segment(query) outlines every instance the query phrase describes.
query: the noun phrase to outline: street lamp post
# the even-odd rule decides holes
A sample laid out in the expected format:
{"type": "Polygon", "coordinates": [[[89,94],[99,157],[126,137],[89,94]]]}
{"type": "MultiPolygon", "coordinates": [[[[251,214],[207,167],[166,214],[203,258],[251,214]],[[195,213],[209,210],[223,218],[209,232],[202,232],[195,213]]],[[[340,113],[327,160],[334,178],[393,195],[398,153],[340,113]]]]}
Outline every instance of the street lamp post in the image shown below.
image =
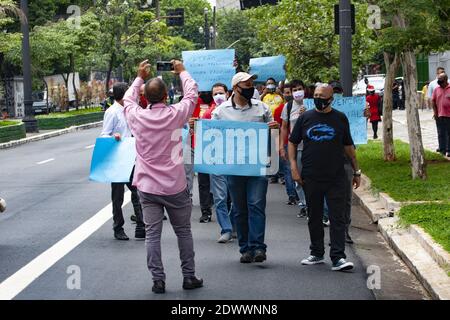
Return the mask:
{"type": "Polygon", "coordinates": [[[208,10],[206,7],[204,10],[205,24],[204,28],[205,44],[205,48],[207,51],[210,47],[210,36],[209,31],[208,14],[208,10]]]}
{"type": "Polygon", "coordinates": [[[34,116],[34,113],[32,107],[33,103],[32,98],[32,87],[31,68],[30,49],[29,36],[28,13],[28,0],[21,0],[20,5],[22,11],[25,17],[21,23],[21,30],[23,35],[22,44],[22,52],[23,74],[24,106],[25,112],[25,116],[23,119],[25,126],[26,132],[38,132],[38,126],[37,121],[34,116]]]}
{"type": "Polygon", "coordinates": [[[344,96],[348,97],[352,96],[352,29],[351,6],[351,0],[340,0],[339,7],[339,18],[340,24],[339,28],[340,42],[340,78],[343,89],[344,96]]]}

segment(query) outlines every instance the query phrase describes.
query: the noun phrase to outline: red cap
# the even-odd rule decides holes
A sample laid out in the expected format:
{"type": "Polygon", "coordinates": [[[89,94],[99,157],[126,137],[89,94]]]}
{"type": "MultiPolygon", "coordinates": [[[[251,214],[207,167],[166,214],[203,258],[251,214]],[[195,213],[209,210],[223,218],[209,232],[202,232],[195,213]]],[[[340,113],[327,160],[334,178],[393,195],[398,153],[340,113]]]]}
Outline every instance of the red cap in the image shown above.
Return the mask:
{"type": "Polygon", "coordinates": [[[376,88],[372,85],[368,85],[367,90],[372,91],[376,90],[374,89],[376,88]]]}

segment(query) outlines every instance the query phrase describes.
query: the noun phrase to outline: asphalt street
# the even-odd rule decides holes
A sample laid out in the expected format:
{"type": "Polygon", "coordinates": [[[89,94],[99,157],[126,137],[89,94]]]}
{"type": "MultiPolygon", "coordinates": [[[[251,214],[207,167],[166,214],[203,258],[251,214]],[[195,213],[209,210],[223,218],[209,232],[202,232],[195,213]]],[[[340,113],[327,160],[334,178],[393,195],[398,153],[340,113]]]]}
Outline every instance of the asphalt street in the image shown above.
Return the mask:
{"type": "MultiPolygon", "coordinates": [[[[15,299],[246,299],[254,300],[269,299],[343,299],[347,300],[396,299],[423,299],[428,297],[401,261],[392,253],[358,206],[353,209],[354,220],[352,230],[356,243],[346,248],[348,259],[356,264],[352,272],[332,272],[329,257],[325,265],[303,266],[298,262],[309,254],[309,237],[306,220],[297,218],[297,208],[285,205],[286,197],[283,185],[270,185],[268,194],[266,239],[268,260],[264,263],[245,265],[239,263],[239,254],[236,241],[226,244],[218,244],[219,229],[215,218],[210,224],[199,224],[200,215],[198,192],[194,194],[194,208],[192,216],[192,229],[195,243],[197,275],[205,280],[204,288],[192,291],[182,291],[182,280],[176,238],[169,222],[165,221],[162,243],[163,259],[167,276],[165,295],[154,295],[151,291],[152,280],[146,266],[145,242],[134,239],[134,227],[129,218],[132,212],[131,203],[125,206],[125,230],[131,239],[124,243],[113,238],[112,219],[99,223],[100,227],[67,252],[55,250],[59,255],[52,266],[33,265],[32,270],[37,276],[21,289],[13,288],[15,299]],[[367,267],[374,264],[380,266],[382,272],[382,289],[369,290],[367,283],[367,267]],[[73,270],[79,270],[80,288],[71,289],[70,283],[73,270]]],[[[11,280],[21,281],[29,275],[17,272],[40,256],[45,261],[44,252],[110,204],[110,185],[91,182],[88,179],[92,149],[100,130],[96,128],[0,151],[0,196],[8,201],[8,209],[0,217],[0,288],[11,280]]]]}

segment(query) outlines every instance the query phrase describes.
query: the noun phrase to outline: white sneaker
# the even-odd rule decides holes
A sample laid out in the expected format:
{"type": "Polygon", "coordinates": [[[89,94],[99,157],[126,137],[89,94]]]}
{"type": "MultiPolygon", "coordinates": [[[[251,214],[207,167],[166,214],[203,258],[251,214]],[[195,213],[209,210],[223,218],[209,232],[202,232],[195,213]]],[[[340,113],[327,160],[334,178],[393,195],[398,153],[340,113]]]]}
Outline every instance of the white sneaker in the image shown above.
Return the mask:
{"type": "Polygon", "coordinates": [[[0,212],[4,212],[6,209],[6,201],[2,198],[0,198],[0,212]]]}
{"type": "Polygon", "coordinates": [[[352,262],[348,262],[344,259],[342,258],[335,263],[333,263],[332,270],[333,271],[345,271],[350,270],[354,268],[354,264],[352,262]]]}
{"type": "Polygon", "coordinates": [[[307,258],[302,260],[301,263],[303,265],[308,265],[323,264],[324,262],[324,257],[320,257],[312,256],[312,255],[307,258]]]}
{"type": "Polygon", "coordinates": [[[221,236],[218,240],[217,242],[220,243],[226,243],[230,241],[231,241],[232,237],[231,233],[227,232],[222,235],[221,236]]]}

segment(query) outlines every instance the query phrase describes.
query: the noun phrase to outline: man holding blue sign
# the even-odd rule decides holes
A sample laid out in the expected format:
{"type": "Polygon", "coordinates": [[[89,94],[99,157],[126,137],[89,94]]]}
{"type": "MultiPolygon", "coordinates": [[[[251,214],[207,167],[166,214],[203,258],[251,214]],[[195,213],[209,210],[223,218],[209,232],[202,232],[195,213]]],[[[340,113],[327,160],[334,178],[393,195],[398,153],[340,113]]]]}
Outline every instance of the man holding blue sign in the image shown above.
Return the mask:
{"type": "MultiPolygon", "coordinates": [[[[135,237],[138,239],[145,239],[145,233],[142,215],[142,210],[136,188],[132,185],[134,168],[132,174],[131,172],[130,182],[126,183],[111,183],[112,192],[111,192],[113,212],[113,221],[114,237],[119,240],[130,240],[123,230],[124,220],[122,209],[124,198],[124,189],[126,184],[131,193],[131,198],[136,218],[136,222],[135,237]]],[[[125,118],[123,98],[128,86],[124,83],[118,83],[113,86],[113,89],[114,104],[106,110],[104,117],[103,128],[101,134],[102,137],[114,137],[118,142],[123,138],[131,137],[132,135],[125,118]]]]}
{"type": "Polygon", "coordinates": [[[361,172],[358,167],[353,140],[350,131],[349,121],[345,114],[330,107],[333,100],[333,88],[328,85],[321,85],[316,88],[314,95],[315,109],[305,112],[297,121],[289,139],[289,155],[293,179],[303,186],[305,193],[309,217],[308,224],[311,241],[311,255],[301,262],[305,265],[312,265],[324,263],[324,229],[323,222],[324,200],[326,200],[329,210],[331,247],[330,253],[333,271],[341,271],[353,269],[353,263],[346,261],[345,248],[346,216],[345,218],[346,180],[344,166],[344,152],[351,159],[353,170],[353,187],[359,188],[361,172]],[[304,145],[302,159],[302,170],[300,174],[297,164],[297,147],[302,141],[304,145]]]}
{"type": "MultiPolygon", "coordinates": [[[[266,218],[265,212],[266,206],[266,197],[268,185],[268,181],[265,175],[261,176],[246,176],[228,175],[227,181],[231,197],[235,212],[235,218],[237,233],[241,256],[240,263],[262,262],[266,260],[266,250],[267,246],[264,242],[266,218]]],[[[233,94],[229,100],[223,103],[213,111],[213,120],[220,120],[254,122],[258,122],[267,123],[270,128],[278,129],[278,123],[274,122],[270,108],[261,101],[252,99],[255,89],[253,85],[253,80],[257,77],[240,71],[232,79],[233,94]]]]}

